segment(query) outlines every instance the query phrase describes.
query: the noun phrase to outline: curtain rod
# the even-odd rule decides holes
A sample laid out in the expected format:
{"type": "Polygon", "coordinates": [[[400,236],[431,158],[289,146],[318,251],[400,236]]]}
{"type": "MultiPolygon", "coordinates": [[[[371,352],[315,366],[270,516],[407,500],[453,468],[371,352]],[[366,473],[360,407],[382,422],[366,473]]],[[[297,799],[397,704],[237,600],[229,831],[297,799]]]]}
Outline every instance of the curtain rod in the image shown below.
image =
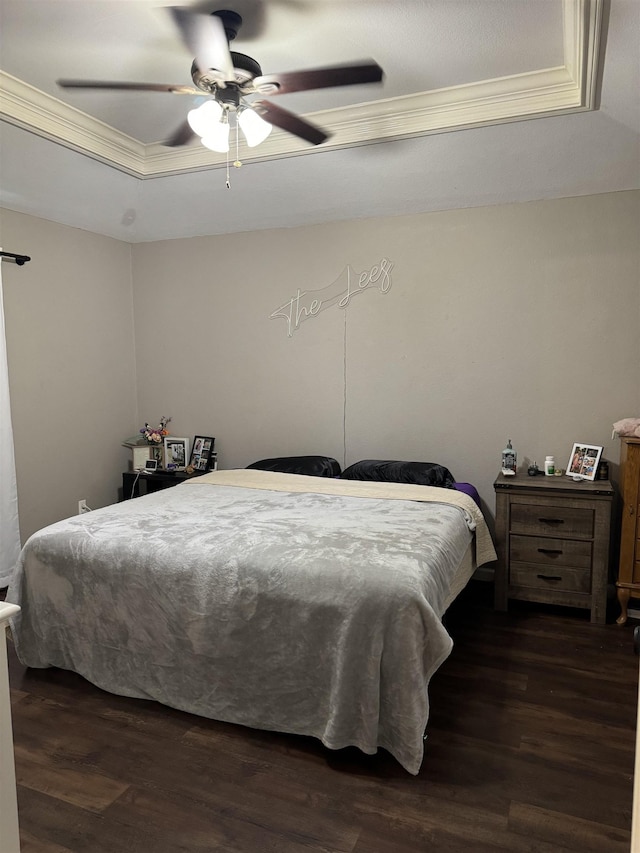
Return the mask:
{"type": "Polygon", "coordinates": [[[31,259],[29,256],[18,254],[8,252],[0,251],[0,257],[12,258],[16,264],[21,266],[30,261],[31,259]]]}

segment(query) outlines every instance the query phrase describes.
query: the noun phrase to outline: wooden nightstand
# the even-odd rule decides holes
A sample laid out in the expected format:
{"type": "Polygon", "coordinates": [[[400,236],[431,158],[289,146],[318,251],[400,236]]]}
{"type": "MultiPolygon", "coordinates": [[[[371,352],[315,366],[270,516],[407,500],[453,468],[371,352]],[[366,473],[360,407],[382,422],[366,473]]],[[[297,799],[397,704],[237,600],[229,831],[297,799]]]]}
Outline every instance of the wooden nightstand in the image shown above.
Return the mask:
{"type": "Polygon", "coordinates": [[[592,622],[605,623],[609,559],[611,511],[614,491],[609,481],[574,481],[567,476],[557,477],[518,475],[509,478],[500,474],[494,484],[496,499],[496,533],[498,560],[495,575],[495,608],[506,611],[509,598],[589,609],[592,622]]]}

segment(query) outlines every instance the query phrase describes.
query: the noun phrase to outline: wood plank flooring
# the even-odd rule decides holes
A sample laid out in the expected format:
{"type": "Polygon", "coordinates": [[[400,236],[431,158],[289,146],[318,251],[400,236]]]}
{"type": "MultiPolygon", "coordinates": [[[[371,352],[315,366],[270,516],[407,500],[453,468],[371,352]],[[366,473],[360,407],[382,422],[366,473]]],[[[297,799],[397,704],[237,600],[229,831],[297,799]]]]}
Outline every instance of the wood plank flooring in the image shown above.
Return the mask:
{"type": "Polygon", "coordinates": [[[25,670],[9,648],[22,853],[402,853],[498,853],[629,853],[638,670],[632,639],[633,620],[627,627],[590,625],[587,613],[515,602],[507,614],[492,611],[490,585],[473,581],[448,613],[447,626],[454,639],[454,651],[431,682],[431,712],[424,764],[418,777],[409,776],[386,752],[368,758],[352,748],[332,753],[313,739],[251,730],[191,716],[153,703],[106,694],[74,674],[56,670],[25,670]]]}

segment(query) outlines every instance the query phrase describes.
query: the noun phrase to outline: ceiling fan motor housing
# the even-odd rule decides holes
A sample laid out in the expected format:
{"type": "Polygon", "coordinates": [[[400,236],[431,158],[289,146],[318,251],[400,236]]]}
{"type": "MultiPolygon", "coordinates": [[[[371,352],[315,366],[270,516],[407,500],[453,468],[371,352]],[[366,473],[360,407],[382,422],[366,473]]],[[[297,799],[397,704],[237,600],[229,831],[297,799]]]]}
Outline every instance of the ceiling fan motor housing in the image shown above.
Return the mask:
{"type": "MultiPolygon", "coordinates": [[[[257,61],[247,55],[231,51],[235,81],[224,81],[224,85],[228,86],[236,84],[241,94],[248,94],[254,91],[253,82],[254,78],[262,76],[262,69],[257,61]]],[[[208,93],[220,88],[221,82],[220,72],[216,69],[210,69],[206,72],[201,71],[194,60],[191,69],[192,80],[198,88],[208,93]]]]}

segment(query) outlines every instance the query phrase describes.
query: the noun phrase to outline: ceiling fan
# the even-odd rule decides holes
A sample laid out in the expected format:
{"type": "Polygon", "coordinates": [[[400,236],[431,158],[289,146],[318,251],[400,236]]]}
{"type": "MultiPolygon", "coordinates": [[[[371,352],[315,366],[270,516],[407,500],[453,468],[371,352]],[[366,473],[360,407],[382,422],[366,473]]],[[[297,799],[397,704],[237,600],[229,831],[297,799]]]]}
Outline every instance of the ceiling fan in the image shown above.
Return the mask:
{"type": "Polygon", "coordinates": [[[206,95],[211,96],[196,109],[190,111],[187,118],[163,143],[172,147],[188,144],[197,134],[206,147],[222,152],[229,151],[229,114],[234,112],[249,146],[257,145],[267,137],[273,125],[314,145],[324,142],[329,134],[309,121],[262,98],[248,103],[243,98],[254,94],[270,96],[323,88],[379,82],[383,79],[383,69],[373,61],[340,66],[263,75],[259,63],[251,57],[230,50],[230,44],[235,38],[242,23],[241,15],[229,10],[219,10],[208,15],[194,12],[182,7],[171,7],[169,10],[185,44],[195,58],[191,68],[191,76],[196,88],[182,85],[64,79],[56,81],[61,88],[167,92],[182,95],[206,95]]]}

